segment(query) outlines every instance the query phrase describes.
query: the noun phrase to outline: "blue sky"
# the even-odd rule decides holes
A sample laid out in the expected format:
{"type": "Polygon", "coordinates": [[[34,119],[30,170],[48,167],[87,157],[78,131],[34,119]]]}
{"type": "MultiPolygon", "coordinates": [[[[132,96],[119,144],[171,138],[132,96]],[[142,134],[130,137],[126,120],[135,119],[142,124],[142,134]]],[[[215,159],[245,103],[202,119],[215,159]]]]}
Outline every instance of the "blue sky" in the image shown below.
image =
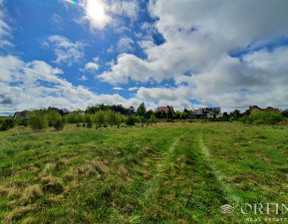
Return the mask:
{"type": "Polygon", "coordinates": [[[81,0],[77,2],[87,4],[86,8],[61,0],[28,0],[24,1],[14,0],[0,0],[0,114],[5,115],[21,110],[52,106],[63,107],[73,110],[82,109],[97,103],[131,105],[136,107],[143,101],[148,108],[154,109],[158,106],[171,105],[177,110],[190,109],[206,106],[220,106],[224,112],[236,109],[243,110],[250,105],[269,106],[287,108],[288,87],[288,2],[284,0],[270,1],[271,0],[211,1],[185,0],[181,1],[167,0],[81,0]]]}

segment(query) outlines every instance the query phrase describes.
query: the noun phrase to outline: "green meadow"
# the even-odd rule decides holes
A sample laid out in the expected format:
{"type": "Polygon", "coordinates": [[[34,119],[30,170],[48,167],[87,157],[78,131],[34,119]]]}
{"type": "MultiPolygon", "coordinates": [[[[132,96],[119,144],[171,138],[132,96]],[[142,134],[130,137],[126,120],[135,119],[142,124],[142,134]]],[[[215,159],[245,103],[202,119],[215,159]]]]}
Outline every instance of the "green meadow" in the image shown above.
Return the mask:
{"type": "MultiPolygon", "coordinates": [[[[140,223],[245,223],[245,218],[258,218],[254,214],[242,215],[239,208],[246,203],[285,203],[288,207],[288,126],[249,125],[238,122],[205,122],[181,123],[162,123],[132,127],[85,128],[67,124],[61,132],[49,129],[37,133],[26,127],[18,127],[0,133],[0,223],[140,223]],[[227,214],[220,213],[220,207],[228,203],[236,209],[233,213],[227,214]]],[[[288,218],[288,216],[272,213],[264,217],[275,218],[288,218]]]]}

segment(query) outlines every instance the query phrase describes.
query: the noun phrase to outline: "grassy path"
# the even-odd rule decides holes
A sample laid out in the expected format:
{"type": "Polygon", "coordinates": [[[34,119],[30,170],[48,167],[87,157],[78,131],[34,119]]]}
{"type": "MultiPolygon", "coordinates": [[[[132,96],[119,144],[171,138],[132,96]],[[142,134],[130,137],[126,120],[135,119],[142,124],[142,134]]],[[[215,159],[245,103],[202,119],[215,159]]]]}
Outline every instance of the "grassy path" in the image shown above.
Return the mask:
{"type": "Polygon", "coordinates": [[[143,202],[137,223],[238,223],[230,216],[222,216],[219,212],[219,207],[227,202],[221,189],[221,187],[209,165],[206,164],[206,159],[203,155],[199,143],[199,131],[196,129],[191,129],[181,136],[171,145],[162,159],[155,164],[155,169],[153,177],[146,184],[147,189],[143,195],[143,202]]]}
{"type": "Polygon", "coordinates": [[[203,129],[201,129],[201,132],[199,136],[199,144],[203,154],[205,156],[205,160],[210,168],[212,172],[216,178],[221,187],[221,188],[225,195],[225,197],[229,203],[230,205],[234,204],[234,205],[238,204],[242,202],[240,198],[240,197],[237,196],[233,188],[225,182],[225,178],[227,178],[216,165],[214,160],[209,150],[205,144],[203,140],[203,129]]]}

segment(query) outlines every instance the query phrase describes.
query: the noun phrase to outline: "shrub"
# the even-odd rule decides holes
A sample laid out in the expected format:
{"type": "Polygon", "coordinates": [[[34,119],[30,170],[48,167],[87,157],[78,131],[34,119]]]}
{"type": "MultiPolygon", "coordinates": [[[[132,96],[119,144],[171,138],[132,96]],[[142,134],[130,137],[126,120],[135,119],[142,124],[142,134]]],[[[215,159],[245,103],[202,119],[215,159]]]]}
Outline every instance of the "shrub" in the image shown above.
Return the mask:
{"type": "Polygon", "coordinates": [[[63,122],[62,121],[62,117],[61,115],[58,111],[54,110],[50,110],[52,111],[48,111],[50,112],[46,114],[48,125],[50,127],[55,127],[56,123],[60,124],[58,123],[61,123],[59,121],[63,122]]]}
{"type": "Polygon", "coordinates": [[[175,121],[171,118],[167,118],[167,122],[175,123],[173,122],[175,121]]]}
{"type": "Polygon", "coordinates": [[[17,119],[17,125],[22,125],[26,127],[27,125],[28,127],[28,120],[22,117],[21,117],[17,119]]]}
{"type": "Polygon", "coordinates": [[[57,120],[53,127],[58,131],[62,130],[64,127],[64,121],[63,123],[62,119],[58,119],[60,120],[57,120]]]}
{"type": "Polygon", "coordinates": [[[95,122],[103,124],[105,121],[105,115],[104,111],[100,110],[97,112],[96,111],[95,118],[95,122]]]}
{"type": "Polygon", "coordinates": [[[30,119],[30,124],[33,130],[37,130],[38,131],[47,127],[48,125],[47,119],[44,113],[45,112],[38,111],[34,111],[30,119]]]}
{"type": "Polygon", "coordinates": [[[248,116],[244,116],[242,119],[243,122],[250,124],[275,124],[282,121],[285,121],[285,119],[283,115],[279,112],[278,113],[274,112],[260,111],[254,111],[248,116]]]}
{"type": "Polygon", "coordinates": [[[85,117],[85,121],[87,124],[87,128],[92,128],[92,120],[90,115],[86,114],[85,117]]]}
{"type": "Polygon", "coordinates": [[[155,115],[153,113],[150,117],[149,122],[152,123],[157,123],[158,120],[157,119],[155,115]]]}
{"type": "Polygon", "coordinates": [[[5,131],[9,129],[14,127],[15,126],[15,122],[13,118],[12,117],[9,117],[5,118],[2,122],[1,131],[5,131]]]}
{"type": "Polygon", "coordinates": [[[84,120],[84,116],[76,113],[77,112],[74,112],[70,113],[70,114],[66,116],[66,118],[69,123],[76,124],[78,122],[83,122],[84,120]]]}
{"type": "Polygon", "coordinates": [[[135,121],[134,117],[130,116],[129,116],[126,121],[126,125],[133,126],[131,125],[135,125],[135,121]]]}

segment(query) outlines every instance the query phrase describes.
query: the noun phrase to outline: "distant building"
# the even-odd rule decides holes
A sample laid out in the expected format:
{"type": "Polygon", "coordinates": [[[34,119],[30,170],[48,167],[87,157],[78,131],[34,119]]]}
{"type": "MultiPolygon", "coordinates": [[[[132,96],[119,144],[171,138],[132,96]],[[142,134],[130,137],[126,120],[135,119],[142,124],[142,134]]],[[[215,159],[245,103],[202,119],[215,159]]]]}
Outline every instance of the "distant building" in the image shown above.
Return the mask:
{"type": "Polygon", "coordinates": [[[280,109],[276,108],[267,107],[266,109],[263,109],[264,111],[271,112],[279,113],[280,111],[280,109]]]}
{"type": "Polygon", "coordinates": [[[28,119],[29,117],[29,113],[31,112],[24,110],[26,111],[16,112],[15,111],[14,117],[13,115],[14,120],[21,118],[28,119]]]}
{"type": "Polygon", "coordinates": [[[202,119],[209,118],[217,118],[222,117],[221,111],[220,107],[207,107],[205,108],[200,108],[196,110],[194,110],[192,115],[190,116],[192,119],[197,118],[204,118],[202,119]]]}
{"type": "Polygon", "coordinates": [[[253,106],[250,106],[249,109],[246,110],[243,114],[243,115],[247,114],[248,115],[252,113],[254,111],[262,111],[273,112],[277,113],[281,111],[277,108],[268,107],[265,109],[263,109],[259,107],[256,105],[253,106]]]}
{"type": "Polygon", "coordinates": [[[156,110],[156,114],[158,112],[162,113],[165,112],[163,113],[168,114],[170,112],[171,112],[173,116],[175,112],[174,113],[174,108],[171,106],[166,105],[168,106],[164,107],[158,107],[156,110]]]}

